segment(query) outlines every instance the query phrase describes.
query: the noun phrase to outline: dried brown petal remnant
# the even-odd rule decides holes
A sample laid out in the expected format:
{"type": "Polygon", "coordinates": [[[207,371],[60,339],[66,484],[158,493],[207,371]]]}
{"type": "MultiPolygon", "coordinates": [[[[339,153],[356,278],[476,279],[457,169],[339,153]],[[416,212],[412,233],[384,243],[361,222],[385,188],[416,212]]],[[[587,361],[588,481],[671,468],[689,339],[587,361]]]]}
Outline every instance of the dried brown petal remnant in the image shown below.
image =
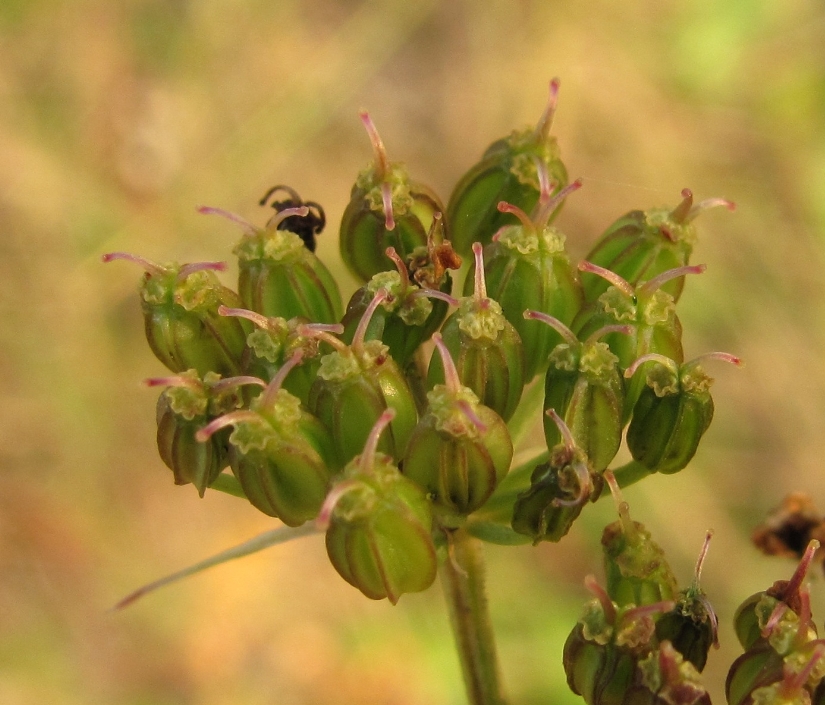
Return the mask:
{"type": "MultiPolygon", "coordinates": [[[[752,535],[753,544],[767,555],[801,558],[810,539],[817,539],[825,546],[825,518],[817,509],[809,496],[800,492],[795,492],[786,496],[779,507],[772,511],[763,523],[756,527],[752,535]]],[[[823,557],[821,548],[816,558],[822,563],[823,557]]]]}

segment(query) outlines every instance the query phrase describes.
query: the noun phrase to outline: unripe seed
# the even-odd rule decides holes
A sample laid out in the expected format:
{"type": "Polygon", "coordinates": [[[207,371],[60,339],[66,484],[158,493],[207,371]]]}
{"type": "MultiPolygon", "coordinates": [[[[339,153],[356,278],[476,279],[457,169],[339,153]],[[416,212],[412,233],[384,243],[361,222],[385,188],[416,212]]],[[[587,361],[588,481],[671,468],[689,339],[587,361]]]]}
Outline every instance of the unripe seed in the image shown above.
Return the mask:
{"type": "Polygon", "coordinates": [[[783,680],[784,674],[784,663],[782,657],[768,645],[763,643],[747,651],[735,660],[728,671],[725,687],[726,699],[729,705],[755,705],[752,696],[757,690],[770,687],[783,680]]]}
{"type": "Polygon", "coordinates": [[[680,592],[673,610],[663,615],[656,623],[656,635],[660,642],[666,640],[672,643],[675,649],[700,672],[704,669],[711,645],[719,649],[718,634],[718,621],[712,606],[699,585],[701,571],[712,532],[708,530],[702,551],[696,565],[693,583],[686,589],[680,592]]]}
{"type": "MultiPolygon", "coordinates": [[[[541,311],[570,325],[584,302],[577,270],[571,264],[565,249],[565,235],[547,222],[555,207],[569,194],[581,187],[581,179],[574,182],[551,198],[545,165],[539,161],[538,169],[542,185],[541,196],[531,219],[518,207],[502,202],[498,204],[498,210],[516,215],[521,222],[516,225],[503,226],[493,237],[493,242],[484,248],[485,276],[488,295],[500,304],[503,314],[518,332],[523,344],[525,364],[525,380],[529,381],[547,366],[548,357],[552,349],[563,340],[552,327],[536,326],[526,321],[523,315],[525,309],[541,311]]],[[[469,275],[465,287],[465,295],[470,293],[471,279],[469,275]]]]}
{"type": "Polygon", "coordinates": [[[675,599],[677,592],[676,581],[663,550],[653,539],[644,525],[631,519],[628,504],[623,498],[611,470],[603,473],[613,496],[620,519],[604,528],[602,542],[608,595],[619,605],[645,605],[675,599]]]}
{"type": "Polygon", "coordinates": [[[466,515],[481,507],[508,471],[513,455],[513,446],[505,423],[496,412],[480,403],[475,393],[460,382],[457,370],[440,335],[436,333],[432,337],[445,369],[446,384],[435,386],[427,395],[428,407],[412,434],[402,463],[403,473],[425,489],[436,506],[451,513],[466,515]]]}
{"type": "MultiPolygon", "coordinates": [[[[682,326],[675,312],[675,302],[673,297],[661,288],[667,282],[684,275],[701,273],[707,268],[703,265],[681,267],[666,271],[650,280],[634,286],[615,273],[585,261],[579,264],[579,270],[598,275],[612,284],[594,303],[582,310],[574,323],[574,328],[580,337],[584,337],[606,325],[621,324],[633,326],[634,332],[631,336],[609,334],[602,339],[618,358],[620,369],[627,369],[635,360],[644,355],[654,353],[666,356],[681,364],[684,360],[682,344],[682,326]]],[[[624,421],[628,421],[633,408],[644,387],[644,380],[640,377],[632,377],[625,387],[624,421]]]]}
{"type": "Polygon", "coordinates": [[[240,301],[236,293],[221,285],[213,271],[224,271],[226,265],[222,262],[209,262],[180,265],[173,263],[161,265],[128,253],[116,252],[103,255],[103,261],[126,260],[141,265],[145,271],[140,290],[147,341],[154,354],[172,372],[181,373],[194,368],[201,377],[212,371],[225,377],[239,374],[249,326],[244,321],[223,318],[217,313],[220,306],[239,306],[240,301]]]}
{"type": "MultiPolygon", "coordinates": [[[[395,265],[397,271],[381,272],[373,276],[367,284],[356,292],[348,304],[342,321],[344,328],[342,339],[346,342],[351,342],[361,318],[378,291],[382,289],[387,291],[388,296],[372,315],[365,336],[367,340],[378,339],[388,346],[390,355],[402,369],[406,368],[419,348],[439,327],[446,317],[451,299],[446,293],[438,298],[429,296],[429,291],[422,288],[410,280],[409,271],[394,249],[390,246],[385,254],[395,265]]],[[[451,288],[451,280],[447,275],[446,289],[451,288]]]]}
{"type": "MultiPolygon", "coordinates": [[[[613,223],[601,237],[585,259],[592,263],[610,270],[618,274],[633,286],[642,280],[649,280],[666,271],[687,265],[696,239],[696,231],[692,221],[703,211],[716,206],[724,206],[730,210],[735,210],[735,203],[724,199],[711,198],[694,205],[692,192],[686,188],[682,192],[683,201],[673,209],[659,208],[646,211],[631,211],[613,223]]],[[[602,277],[586,276],[582,278],[586,301],[593,303],[610,285],[602,277]]],[[[678,301],[685,281],[678,277],[664,285],[663,289],[678,301]]]]}
{"type": "MultiPolygon", "coordinates": [[[[594,471],[602,472],[615,456],[620,446],[623,424],[624,390],[617,359],[605,343],[597,341],[599,337],[611,332],[632,333],[632,328],[625,326],[607,326],[595,332],[582,342],[559,320],[540,312],[528,310],[524,312],[525,319],[536,320],[555,329],[566,341],[555,347],[550,356],[550,362],[545,379],[545,409],[555,409],[568,426],[578,446],[585,452],[594,471]]],[[[554,447],[560,440],[558,427],[545,416],[544,429],[548,449],[554,447]]]]}
{"type": "Polygon", "coordinates": [[[199,213],[220,215],[238,224],[244,229],[244,235],[233,251],[239,262],[239,292],[244,307],[267,316],[289,319],[300,317],[314,322],[333,323],[340,319],[342,308],[341,298],[337,283],[323,263],[307,248],[299,235],[280,227],[292,218],[308,216],[309,209],[305,206],[298,208],[287,208],[278,212],[270,219],[265,228],[257,228],[239,216],[217,208],[201,207],[199,213]]]}
{"type": "Polygon", "coordinates": [[[354,334],[352,344],[348,346],[336,338],[324,332],[301,329],[306,335],[313,335],[333,346],[334,352],[323,356],[317,378],[310,389],[308,407],[330,431],[342,466],[360,453],[375,423],[386,408],[393,408],[396,413],[387,432],[381,436],[379,448],[396,459],[402,458],[417,418],[416,402],[404,374],[389,354],[388,347],[379,340],[365,340],[371,317],[387,296],[386,290],[379,290],[364,313],[354,334]]]}
{"type": "Polygon", "coordinates": [[[212,420],[241,406],[243,401],[236,388],[243,384],[255,384],[265,386],[262,381],[253,377],[238,377],[221,380],[220,375],[210,372],[201,379],[194,369],[174,377],[152,378],[145,381],[148,386],[167,386],[166,390],[159,396],[157,410],[157,445],[162,460],[173,472],[176,485],[194,484],[201,497],[229,463],[229,431],[223,431],[214,435],[204,444],[196,440],[197,431],[212,420]]]}
{"type": "Polygon", "coordinates": [[[812,643],[791,661],[777,659],[773,653],[766,660],[762,651],[755,654],[761,667],[751,681],[747,676],[754,671],[753,654],[749,653],[743,654],[732,666],[726,686],[726,694],[730,705],[808,705],[812,700],[812,694],[822,682],[823,665],[825,664],[825,643],[812,643]],[[741,678],[744,671],[745,678],[741,678]]]}
{"type": "Polygon", "coordinates": [[[652,353],[641,357],[625,371],[625,377],[631,378],[644,363],[653,362],[658,364],[647,374],[646,385],[633,408],[632,418],[627,433],[627,445],[634,459],[652,471],[671,474],[685,468],[696,452],[701,438],[711,423],[714,407],[709,390],[713,380],[704,371],[700,363],[707,359],[717,359],[740,366],[742,360],[726,353],[709,353],[681,365],[666,357],[652,353]]]}
{"type": "Polygon", "coordinates": [[[395,411],[387,408],[378,418],[368,437],[362,453],[350,462],[330,492],[319,517],[319,525],[326,530],[326,547],[331,562],[341,576],[371,599],[388,598],[394,605],[403,593],[426,590],[435,579],[437,566],[435,548],[431,537],[432,511],[423,489],[400,473],[391,457],[377,451],[380,435],[393,419],[395,411]]]}
{"type": "Polygon", "coordinates": [[[541,185],[536,163],[543,164],[550,179],[559,191],[566,186],[568,178],[555,137],[549,135],[555,113],[559,82],[557,78],[550,82],[549,99],[544,112],[535,128],[514,131],[510,136],[496,141],[488,147],[481,160],[464,175],[452,193],[447,211],[447,219],[451,229],[451,238],[457,253],[468,256],[473,242],[479,242],[487,246],[495,232],[514,221],[512,216],[497,209],[499,202],[503,201],[530,213],[540,198],[541,185]]]}
{"type": "Polygon", "coordinates": [[[289,526],[297,526],[317,516],[326,495],[331,475],[338,467],[331,438],[319,420],[302,408],[298,399],[282,388],[283,379],[298,362],[301,352],[296,352],[288,363],[281,368],[262,394],[253,400],[249,410],[234,411],[217,418],[198,432],[196,438],[205,443],[216,432],[229,426],[235,427],[229,439],[232,446],[230,464],[248,499],[260,511],[280,519],[289,526]]]}
{"type": "Polygon", "coordinates": [[[538,465],[533,471],[529,489],[518,495],[513,508],[512,526],[514,531],[532,537],[534,545],[543,540],[556,542],[566,535],[588,500],[594,500],[599,497],[602,487],[602,477],[590,470],[586,454],[577,447],[570,431],[553,408],[547,412],[558,428],[563,441],[551,450],[549,462],[538,465]]]}
{"type": "MultiPolygon", "coordinates": [[[[485,282],[482,246],[475,242],[473,249],[476,262],[474,293],[459,300],[459,309],[448,317],[441,330],[444,342],[455,364],[461,383],[473,390],[483,404],[494,410],[506,421],[510,419],[518,406],[524,386],[524,358],[521,340],[518,333],[505,317],[499,304],[487,295],[485,282]]],[[[430,387],[444,383],[444,371],[439,356],[433,355],[429,366],[428,383],[430,387]]]]}
{"type": "Polygon", "coordinates": [[[374,162],[360,173],[352,190],[350,200],[343,214],[340,230],[340,248],[342,259],[354,276],[364,283],[374,275],[389,268],[384,253],[388,247],[394,247],[403,261],[417,248],[427,244],[427,236],[436,214],[446,211],[438,197],[430,188],[411,181],[403,164],[389,161],[382,141],[368,113],[362,112],[360,116],[369,135],[375,154],[374,162]]]}
{"type": "Polygon", "coordinates": [[[257,327],[247,337],[247,349],[244,360],[244,371],[248,374],[261,378],[268,383],[297,350],[301,352],[300,362],[283,381],[283,388],[300,399],[303,404],[307,403],[309,390],[315,379],[320,366],[321,344],[317,338],[301,334],[302,327],[340,333],[343,328],[338,324],[311,324],[306,319],[294,318],[289,320],[279,317],[268,317],[247,309],[220,307],[218,312],[223,316],[233,316],[251,321],[257,327]]]}
{"type": "Polygon", "coordinates": [[[766,590],[755,594],[746,599],[739,607],[734,618],[734,627],[741,646],[747,651],[762,642],[768,641],[773,649],[783,655],[790,650],[794,642],[811,640],[816,637],[816,628],[810,619],[810,607],[807,603],[807,595],[804,588],[804,582],[809,568],[820,545],[817,540],[811,540],[791,579],[778,581],[766,590]]]}

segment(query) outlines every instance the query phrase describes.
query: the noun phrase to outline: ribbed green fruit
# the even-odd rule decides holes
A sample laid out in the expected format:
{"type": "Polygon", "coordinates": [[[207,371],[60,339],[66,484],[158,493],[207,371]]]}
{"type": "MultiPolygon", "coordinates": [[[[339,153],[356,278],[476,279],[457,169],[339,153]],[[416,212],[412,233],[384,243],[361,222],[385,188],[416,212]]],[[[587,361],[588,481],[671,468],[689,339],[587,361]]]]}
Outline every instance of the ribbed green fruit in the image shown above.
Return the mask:
{"type": "MultiPolygon", "coordinates": [[[[473,249],[476,260],[474,293],[459,300],[457,311],[448,317],[441,330],[441,335],[455,365],[462,384],[470,388],[484,405],[490,407],[506,421],[510,419],[518,406],[525,382],[523,350],[519,334],[507,320],[499,304],[487,295],[484,279],[483,255],[481,245],[475,242],[473,249]]],[[[444,370],[440,356],[434,355],[431,359],[428,374],[428,385],[432,387],[445,381],[444,370]]]]}
{"type": "Polygon", "coordinates": [[[465,174],[453,190],[447,209],[447,219],[453,244],[457,252],[463,256],[469,256],[473,242],[488,244],[494,234],[500,227],[514,222],[513,217],[498,210],[498,202],[506,202],[530,213],[538,201],[541,187],[536,163],[542,163],[557,192],[567,185],[568,178],[566,169],[560,158],[560,151],[555,138],[549,134],[555,112],[559,81],[555,78],[550,84],[550,95],[547,106],[536,127],[515,131],[508,137],[498,140],[489,146],[478,163],[465,174]]]}
{"type": "Polygon", "coordinates": [[[251,321],[256,327],[247,337],[247,347],[243,361],[243,367],[245,374],[257,377],[268,383],[297,351],[301,352],[300,362],[292,369],[283,382],[283,388],[301,400],[302,404],[306,405],[310,388],[316,377],[320,366],[321,346],[320,341],[312,336],[302,335],[300,331],[305,326],[326,330],[338,327],[327,324],[311,324],[307,319],[297,318],[287,320],[281,317],[268,317],[250,310],[221,307],[218,312],[225,316],[233,316],[251,321]]]}
{"type": "Polygon", "coordinates": [[[788,650],[800,631],[800,620],[806,618],[809,622],[808,629],[814,638],[816,634],[816,627],[811,620],[809,604],[806,608],[805,580],[809,569],[820,544],[815,538],[808,545],[796,569],[790,579],[777,581],[766,590],[753,594],[739,606],[734,617],[734,628],[742,648],[747,651],[759,643],[768,640],[773,648],[784,655],[788,650]]]}
{"type": "MultiPolygon", "coordinates": [[[[637,359],[646,354],[655,353],[668,357],[681,364],[684,360],[682,341],[682,325],[675,311],[675,302],[672,296],[660,288],[667,282],[690,273],[702,273],[705,269],[704,265],[669,270],[650,280],[634,286],[614,273],[585,261],[579,264],[579,269],[584,272],[594,273],[610,282],[611,286],[593,303],[584,308],[577,317],[571,327],[582,340],[604,326],[619,324],[633,326],[633,335],[610,333],[601,338],[618,358],[620,369],[625,370],[637,359]]],[[[625,386],[624,420],[628,421],[633,408],[645,385],[642,376],[629,379],[625,386]]]]}
{"type": "Polygon", "coordinates": [[[742,362],[736,357],[722,353],[711,353],[680,365],[668,358],[655,354],[642,355],[625,373],[625,377],[632,377],[643,363],[656,363],[647,373],[646,384],[633,408],[632,417],[627,434],[627,445],[634,459],[652,471],[670,474],[683,470],[694,456],[703,435],[713,419],[714,405],[709,390],[713,380],[704,371],[700,363],[707,359],[719,359],[738,365],[742,362]]]}
{"type": "Polygon", "coordinates": [[[718,621],[713,608],[699,584],[702,567],[712,533],[708,531],[696,568],[693,582],[689,587],[679,593],[674,609],[661,616],[656,623],[656,637],[660,641],[669,640],[676,650],[701,673],[704,669],[711,646],[719,647],[718,636],[718,621]]]}
{"type": "Polygon", "coordinates": [[[612,474],[609,470],[605,474],[620,518],[603,529],[602,542],[607,590],[610,598],[620,606],[653,604],[665,600],[675,600],[678,590],[676,580],[665,556],[664,550],[653,539],[645,526],[631,519],[628,505],[623,499],[612,474]]]}
{"type": "Polygon", "coordinates": [[[434,334],[434,339],[446,373],[446,385],[436,385],[427,395],[428,407],[412,434],[402,463],[403,473],[424,488],[436,506],[450,513],[466,515],[481,507],[507,473],[513,456],[513,446],[505,422],[496,412],[480,403],[476,394],[460,382],[456,368],[439,334],[434,334]]]}
{"type": "Polygon", "coordinates": [[[349,463],[330,493],[319,521],[327,524],[326,547],[331,563],[342,577],[371,599],[388,598],[394,605],[403,593],[426,590],[435,579],[437,568],[436,551],[431,537],[432,523],[432,508],[423,489],[400,473],[391,457],[376,451],[379,436],[395,414],[388,409],[379,418],[371,432],[362,453],[349,463]]]}
{"type": "MultiPolygon", "coordinates": [[[[553,349],[545,378],[545,412],[553,408],[567,425],[577,446],[585,453],[593,471],[602,472],[616,455],[621,443],[623,424],[624,384],[618,367],[618,360],[604,343],[596,339],[610,330],[631,331],[628,327],[614,326],[601,329],[582,342],[561,321],[540,312],[526,310],[524,317],[556,330],[565,340],[553,349]]],[[[560,429],[548,416],[544,417],[544,430],[548,449],[553,447],[561,441],[560,429]]]]}
{"type": "Polygon", "coordinates": [[[541,541],[557,542],[566,535],[588,501],[598,499],[603,485],[602,477],[592,472],[585,454],[577,447],[570,431],[555,411],[550,409],[549,414],[559,430],[563,442],[551,449],[549,462],[537,465],[531,475],[529,488],[518,495],[513,507],[512,527],[515,532],[532,537],[534,545],[541,541]]]}
{"type": "MultiPolygon", "coordinates": [[[[499,303],[506,318],[519,334],[524,349],[525,369],[525,381],[529,381],[547,366],[549,353],[563,338],[551,327],[536,326],[524,319],[524,310],[530,309],[549,314],[569,326],[582,306],[583,296],[577,270],[572,265],[565,249],[565,235],[548,223],[549,216],[557,205],[571,192],[579,188],[582,181],[576,181],[552,198],[543,178],[542,196],[531,218],[522,210],[509,204],[499,203],[499,210],[515,214],[521,223],[502,227],[484,249],[484,263],[487,294],[499,303]]],[[[465,296],[473,292],[471,274],[465,282],[465,296]]]]}
{"type": "MultiPolygon", "coordinates": [[[[782,681],[784,670],[783,660],[768,644],[760,644],[738,657],[731,666],[726,679],[725,692],[728,705],[754,705],[753,692],[763,688],[768,688],[782,681]]],[[[763,701],[768,705],[768,701],[763,701]]]]}
{"type": "Polygon", "coordinates": [[[318,375],[310,390],[308,408],[317,416],[330,432],[340,463],[344,465],[361,452],[376,421],[386,409],[394,409],[395,417],[379,442],[379,449],[397,460],[402,457],[417,419],[416,403],[405,375],[389,354],[389,348],[379,340],[364,340],[373,313],[386,299],[386,290],[380,290],[364,313],[350,345],[328,335],[316,334],[334,347],[334,351],[322,357],[318,375]]]}
{"type": "Polygon", "coordinates": [[[429,188],[409,179],[405,165],[388,160],[383,143],[367,113],[360,113],[376,154],[373,163],[359,174],[342,217],[339,242],[342,259],[352,274],[362,282],[368,281],[373,275],[393,268],[384,253],[388,247],[393,247],[404,261],[418,248],[426,246],[429,232],[437,215],[442,214],[445,209],[438,196],[429,188]]]}
{"type": "Polygon", "coordinates": [[[159,396],[157,407],[157,446],[162,460],[173,472],[176,485],[193,483],[202,498],[207,487],[211,485],[229,463],[229,430],[224,430],[212,435],[207,442],[201,443],[196,440],[197,431],[212,420],[241,406],[244,401],[237,389],[239,385],[252,383],[264,386],[261,381],[250,377],[228,378],[222,381],[220,376],[210,372],[201,379],[194,369],[173,377],[146,379],[147,386],[167,386],[166,390],[159,396]]]}
{"type": "Polygon", "coordinates": [[[341,296],[336,281],[323,263],[306,246],[298,234],[279,227],[290,218],[307,216],[309,209],[305,206],[298,208],[288,208],[276,213],[263,228],[256,227],[239,216],[217,208],[203,207],[198,211],[205,214],[216,214],[233,221],[243,228],[244,236],[232,251],[238,257],[239,271],[238,290],[244,307],[268,317],[280,317],[285,319],[304,318],[316,323],[335,323],[340,319],[342,308],[341,296]]]}
{"type": "MultiPolygon", "coordinates": [[[[736,207],[732,202],[717,198],[709,199],[694,205],[692,192],[685,188],[682,192],[683,201],[674,208],[657,208],[646,211],[637,210],[629,212],[612,224],[600,238],[585,258],[589,262],[614,272],[634,286],[641,281],[649,280],[666,271],[687,265],[696,239],[696,230],[692,222],[702,211],[715,206],[726,206],[730,211],[736,207]]],[[[608,288],[609,283],[600,277],[592,275],[581,278],[587,302],[593,302],[608,288]]],[[[679,277],[665,284],[663,290],[672,295],[675,300],[679,300],[685,281],[679,277]]]]}
{"type": "Polygon", "coordinates": [[[357,290],[348,304],[342,322],[344,329],[342,340],[347,343],[351,342],[362,316],[378,291],[382,289],[387,291],[388,297],[372,316],[365,334],[365,340],[381,340],[389,349],[390,355],[402,369],[407,368],[420,346],[431,337],[445,319],[448,311],[452,281],[450,275],[445,272],[441,285],[443,297],[429,297],[427,292],[410,279],[408,269],[392,247],[387,249],[387,257],[393,261],[397,271],[388,271],[375,274],[365,286],[357,290]]]}
{"type": "Polygon", "coordinates": [[[749,597],[737,610],[734,623],[737,636],[745,651],[731,666],[726,681],[726,694],[729,705],[807,705],[822,697],[821,684],[825,675],[825,643],[817,637],[817,631],[811,615],[810,595],[805,579],[819,545],[818,541],[812,539],[790,581],[777,581],[767,590],[749,597]]]}
{"type": "Polygon", "coordinates": [[[331,437],[325,427],[311,414],[302,408],[299,400],[281,387],[283,379],[297,361],[297,354],[273,379],[262,394],[252,401],[248,410],[238,410],[221,416],[200,431],[197,438],[205,442],[217,431],[230,426],[235,426],[229,439],[231,444],[230,466],[250,502],[261,511],[282,521],[289,526],[297,526],[317,516],[328,491],[330,479],[338,466],[331,437]]]}
{"type": "Polygon", "coordinates": [[[825,673],[825,645],[819,640],[799,640],[792,652],[782,655],[765,642],[759,642],[733,662],[726,680],[726,697],[729,705],[809,705],[822,695],[820,689],[825,673]]]}
{"type": "Polygon", "coordinates": [[[138,256],[120,252],[105,254],[102,261],[125,260],[141,265],[145,271],[140,290],[147,342],[155,355],[171,372],[180,373],[194,368],[201,377],[212,371],[225,377],[240,374],[246,339],[250,326],[244,321],[224,318],[217,313],[220,306],[240,306],[240,300],[237,294],[221,284],[213,270],[223,271],[227,265],[221,262],[210,262],[179,265],[175,263],[160,265],[138,256]]]}

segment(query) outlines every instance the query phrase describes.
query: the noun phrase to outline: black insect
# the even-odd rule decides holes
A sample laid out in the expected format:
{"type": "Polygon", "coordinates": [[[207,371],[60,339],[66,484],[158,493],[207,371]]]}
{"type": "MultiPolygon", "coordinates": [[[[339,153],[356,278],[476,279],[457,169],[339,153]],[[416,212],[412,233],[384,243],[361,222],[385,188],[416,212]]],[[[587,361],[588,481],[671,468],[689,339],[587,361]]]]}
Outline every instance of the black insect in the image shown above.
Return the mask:
{"type": "Polygon", "coordinates": [[[305,206],[309,209],[309,213],[303,217],[296,215],[285,218],[278,226],[278,230],[284,230],[295,233],[300,237],[307,248],[313,253],[316,248],[316,236],[325,228],[326,220],[324,210],[318,203],[311,201],[304,202],[295,190],[285,185],[277,185],[268,190],[259,203],[262,206],[266,206],[271,197],[280,191],[284,192],[290,197],[285,200],[273,200],[269,204],[277,213],[289,208],[296,208],[305,206]]]}

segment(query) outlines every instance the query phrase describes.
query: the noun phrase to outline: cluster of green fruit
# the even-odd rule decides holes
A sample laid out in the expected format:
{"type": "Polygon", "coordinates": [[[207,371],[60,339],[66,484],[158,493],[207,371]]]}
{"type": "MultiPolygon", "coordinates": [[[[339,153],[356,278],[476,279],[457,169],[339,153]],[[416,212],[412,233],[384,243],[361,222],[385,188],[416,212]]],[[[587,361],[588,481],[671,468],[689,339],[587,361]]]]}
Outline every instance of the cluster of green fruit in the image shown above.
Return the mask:
{"type": "MultiPolygon", "coordinates": [[[[615,490],[650,473],[677,473],[689,463],[712,419],[711,381],[701,365],[710,358],[740,364],[729,354],[713,353],[685,362],[677,306],[687,276],[705,270],[689,264],[695,238],[694,218],[708,207],[734,205],[720,198],[695,203],[688,189],[675,207],[631,211],[610,225],[581,264],[572,264],[554,217],[581,180],[569,183],[555,138],[550,135],[559,83],[552,81],[548,105],[537,126],[496,141],[457,184],[446,208],[434,192],[410,179],[403,164],[390,161],[369,115],[361,114],[373,146],[375,161],[358,176],[340,226],[340,253],[348,269],[364,283],[343,310],[338,284],[315,253],[315,237],[325,225],[324,209],[284,186],[272,188],[274,215],[262,228],[217,208],[199,209],[231,219],[245,231],[234,250],[240,267],[237,293],[218,281],[225,263],[157,264],[127,253],[110,253],[103,260],[127,259],[145,268],[140,292],[149,346],[173,375],[147,381],[164,389],[158,403],[158,447],[177,484],[194,484],[201,496],[210,486],[243,496],[258,509],[293,528],[313,520],[325,531],[328,556],[340,575],[370,598],[397,601],[402,594],[429,588],[456,530],[502,544],[561,540],[587,503],[600,498],[606,479],[615,490]],[[543,394],[546,452],[513,470],[513,426],[523,424],[536,385],[543,394]],[[624,437],[633,461],[608,471],[624,437]],[[455,291],[453,279],[465,258],[463,289],[455,291]]],[[[688,705],[708,698],[697,678],[715,634],[715,617],[697,584],[679,595],[662,553],[620,505],[621,521],[606,530],[607,591],[588,580],[596,599],[567,642],[565,662],[571,687],[592,705],[656,701],[688,705]]],[[[779,595],[788,608],[743,645],[763,650],[797,604],[779,595]]],[[[732,705],[746,705],[751,695],[736,676],[732,705]]],[[[823,647],[790,651],[818,664],[823,647]]],[[[775,659],[768,664],[775,682],[787,682],[775,659]]]]}
{"type": "MultiPolygon", "coordinates": [[[[569,686],[590,705],[711,705],[701,677],[711,646],[718,646],[716,614],[698,582],[711,535],[708,531],[691,586],[680,591],[663,551],[643,525],[632,520],[610,470],[605,474],[615,498],[620,519],[605,528],[602,536],[606,589],[589,575],[584,582],[594,596],[566,641],[563,660],[569,686]]],[[[812,618],[806,575],[820,543],[815,539],[811,541],[790,581],[779,580],[766,590],[752,595],[741,604],[734,618],[735,631],[744,652],[729,668],[725,691],[729,705],[819,705],[825,701],[825,640],[819,639],[812,618]]]]}

